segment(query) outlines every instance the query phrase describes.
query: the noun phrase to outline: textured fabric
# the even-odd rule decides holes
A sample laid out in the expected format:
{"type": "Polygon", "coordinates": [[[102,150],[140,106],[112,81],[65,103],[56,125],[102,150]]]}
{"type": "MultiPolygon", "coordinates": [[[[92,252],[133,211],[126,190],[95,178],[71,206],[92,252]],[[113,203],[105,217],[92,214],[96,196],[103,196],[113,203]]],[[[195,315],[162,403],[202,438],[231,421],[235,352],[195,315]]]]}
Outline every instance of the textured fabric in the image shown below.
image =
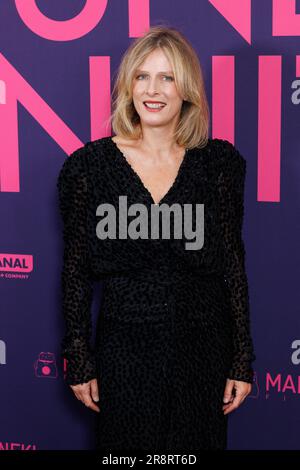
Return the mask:
{"type": "Polygon", "coordinates": [[[70,384],[82,383],[97,377],[100,395],[96,432],[96,448],[101,449],[182,450],[225,449],[227,444],[227,417],[222,410],[224,390],[227,378],[253,382],[252,362],[255,358],[250,331],[248,286],[245,268],[245,253],[242,235],[246,161],[229,141],[210,138],[205,148],[187,149],[174,183],[158,204],[193,204],[193,220],[195,220],[195,204],[204,204],[204,246],[199,250],[185,250],[187,238],[175,239],[173,232],[173,218],[170,225],[170,239],[123,239],[119,238],[102,240],[97,237],[96,227],[101,218],[95,214],[100,203],[111,203],[115,208],[118,222],[120,195],[127,195],[127,207],[134,203],[142,203],[150,210],[153,200],[150,193],[110,136],[86,144],[74,152],[65,160],[58,178],[59,201],[64,230],[64,254],[62,274],[62,301],[66,330],[62,342],[62,354],[68,361],[66,382],[70,384]],[[103,281],[102,302],[97,321],[95,344],[91,345],[91,302],[94,281],[103,281]]]}

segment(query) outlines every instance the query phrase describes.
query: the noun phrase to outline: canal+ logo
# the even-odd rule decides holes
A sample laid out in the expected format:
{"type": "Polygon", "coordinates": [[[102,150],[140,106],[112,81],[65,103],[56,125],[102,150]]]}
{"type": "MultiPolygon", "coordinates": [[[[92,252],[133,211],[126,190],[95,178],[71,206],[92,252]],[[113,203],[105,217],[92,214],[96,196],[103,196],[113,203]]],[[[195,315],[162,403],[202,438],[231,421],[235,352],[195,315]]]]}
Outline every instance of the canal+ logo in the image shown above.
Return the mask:
{"type": "Polygon", "coordinates": [[[26,254],[20,254],[0,253],[0,278],[25,278],[25,279],[29,277],[29,273],[33,270],[33,256],[26,254]]]}

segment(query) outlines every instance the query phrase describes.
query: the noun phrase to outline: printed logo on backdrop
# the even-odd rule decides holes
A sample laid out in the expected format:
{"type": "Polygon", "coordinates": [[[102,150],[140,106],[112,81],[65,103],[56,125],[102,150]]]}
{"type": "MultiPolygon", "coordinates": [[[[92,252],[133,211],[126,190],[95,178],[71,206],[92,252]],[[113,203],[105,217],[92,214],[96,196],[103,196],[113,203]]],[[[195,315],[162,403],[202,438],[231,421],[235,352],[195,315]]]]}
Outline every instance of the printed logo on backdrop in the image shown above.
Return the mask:
{"type": "Polygon", "coordinates": [[[31,450],[37,450],[36,445],[34,444],[29,444],[14,442],[1,442],[0,440],[0,451],[11,450],[24,450],[22,451],[31,450]]]}
{"type": "Polygon", "coordinates": [[[39,378],[57,378],[58,374],[57,364],[56,363],[55,354],[51,352],[40,352],[38,357],[36,361],[34,362],[34,366],[35,376],[39,378]]]}
{"type": "Polygon", "coordinates": [[[279,397],[284,401],[293,397],[299,397],[300,393],[300,376],[298,370],[300,362],[300,340],[296,339],[291,344],[292,353],[290,355],[290,361],[292,365],[296,368],[292,371],[288,371],[272,372],[268,371],[266,374],[266,399],[277,397],[279,397]]]}
{"type": "MultiPolygon", "coordinates": [[[[298,370],[290,373],[286,372],[275,372],[267,371],[265,377],[265,398],[268,399],[278,397],[284,401],[292,397],[298,397],[300,394],[300,376],[298,370]]],[[[300,340],[296,339],[291,344],[292,352],[290,356],[290,361],[293,366],[299,366],[300,362],[300,340]]],[[[251,392],[248,396],[248,398],[258,398],[260,394],[260,385],[258,379],[257,372],[254,372],[253,383],[251,392]]]]}
{"type": "Polygon", "coordinates": [[[0,253],[0,278],[4,279],[13,279],[17,278],[22,279],[28,279],[29,277],[28,273],[32,272],[33,268],[33,255],[21,254],[0,253]]]}

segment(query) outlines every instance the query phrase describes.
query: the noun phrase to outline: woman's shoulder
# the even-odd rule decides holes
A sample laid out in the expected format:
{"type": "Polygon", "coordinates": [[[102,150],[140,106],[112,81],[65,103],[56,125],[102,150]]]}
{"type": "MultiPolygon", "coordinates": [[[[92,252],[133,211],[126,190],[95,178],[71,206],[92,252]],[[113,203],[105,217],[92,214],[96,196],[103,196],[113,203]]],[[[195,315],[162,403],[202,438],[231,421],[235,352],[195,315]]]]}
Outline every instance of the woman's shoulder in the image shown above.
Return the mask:
{"type": "Polygon", "coordinates": [[[218,167],[225,168],[230,168],[235,167],[244,168],[246,165],[246,160],[241,154],[238,148],[233,144],[229,141],[225,139],[215,138],[209,138],[208,141],[207,146],[210,157],[211,162],[218,167]]]}
{"type": "Polygon", "coordinates": [[[58,177],[57,184],[60,185],[63,183],[70,181],[74,181],[85,173],[86,169],[86,164],[85,159],[88,153],[87,151],[86,144],[74,150],[70,153],[68,155],[65,159],[60,169],[58,177]]]}
{"type": "Polygon", "coordinates": [[[111,135],[107,137],[103,137],[92,141],[88,141],[83,145],[73,151],[69,154],[69,158],[71,158],[74,165],[79,165],[83,162],[85,158],[91,159],[94,156],[99,156],[99,155],[107,152],[110,153],[112,146],[112,140],[111,135]]]}
{"type": "Polygon", "coordinates": [[[104,155],[111,153],[111,137],[105,137],[91,141],[88,141],[84,144],[72,151],[65,159],[62,165],[59,176],[59,180],[63,178],[74,178],[78,176],[82,175],[95,165],[92,164],[96,163],[98,164],[102,163],[104,155]]]}

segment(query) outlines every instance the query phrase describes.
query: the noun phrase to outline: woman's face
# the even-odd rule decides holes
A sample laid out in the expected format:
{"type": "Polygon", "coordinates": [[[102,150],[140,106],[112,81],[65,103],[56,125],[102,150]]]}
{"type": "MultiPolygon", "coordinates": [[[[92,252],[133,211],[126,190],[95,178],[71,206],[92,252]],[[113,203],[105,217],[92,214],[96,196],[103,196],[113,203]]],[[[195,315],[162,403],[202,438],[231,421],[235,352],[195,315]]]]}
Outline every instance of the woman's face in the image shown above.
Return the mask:
{"type": "Polygon", "coordinates": [[[150,54],[148,56],[135,73],[133,81],[133,102],[136,110],[140,118],[142,125],[155,126],[164,126],[172,123],[176,124],[180,114],[183,100],[179,94],[176,86],[174,76],[171,65],[166,56],[161,49],[157,49],[150,54]],[[152,101],[163,106],[156,108],[150,108],[152,101]],[[150,102],[148,108],[146,103],[150,102]]]}

